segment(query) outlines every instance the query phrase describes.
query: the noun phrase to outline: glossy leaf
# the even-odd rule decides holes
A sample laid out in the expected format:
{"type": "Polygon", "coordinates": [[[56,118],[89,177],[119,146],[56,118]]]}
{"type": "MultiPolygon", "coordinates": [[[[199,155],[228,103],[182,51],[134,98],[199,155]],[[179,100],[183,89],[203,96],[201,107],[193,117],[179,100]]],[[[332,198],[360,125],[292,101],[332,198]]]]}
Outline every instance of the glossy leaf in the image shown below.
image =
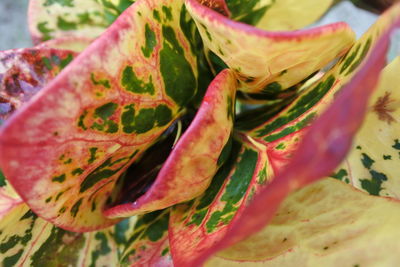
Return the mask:
{"type": "Polygon", "coordinates": [[[173,266],[172,260],[169,249],[168,231],[169,210],[165,210],[163,211],[157,211],[140,216],[135,225],[134,230],[129,240],[125,243],[125,247],[120,262],[121,266],[157,266],[164,267],[173,266]]]}
{"type": "MultiPolygon", "coordinates": [[[[219,74],[211,84],[193,121],[174,147],[159,172],[154,182],[148,190],[141,196],[137,199],[132,199],[130,203],[116,206],[106,211],[105,214],[111,218],[124,216],[124,217],[140,213],[157,210],[171,206],[175,204],[193,199],[205,191],[224,159],[225,154],[228,154],[231,145],[229,141],[233,126],[236,88],[237,84],[236,79],[230,70],[225,70],[219,74]]],[[[160,153],[158,150],[154,153],[160,153]]],[[[137,174],[133,171],[133,175],[137,174]]]]}
{"type": "Polygon", "coordinates": [[[166,1],[140,1],[133,5],[100,37],[83,52],[21,111],[14,115],[0,131],[0,165],[4,173],[18,192],[35,213],[62,228],[77,231],[89,231],[115,224],[117,220],[106,219],[102,213],[105,203],[112,203],[115,197],[112,193],[117,179],[169,126],[184,110],[185,106],[196,97],[198,70],[199,66],[196,54],[192,53],[191,44],[183,31],[186,22],[182,1],[166,1]]]}
{"type": "MultiPolygon", "coordinates": [[[[400,10],[399,4],[385,14],[377,23],[342,60],[315,85],[306,90],[286,109],[266,123],[269,129],[261,134],[257,131],[249,132],[260,145],[265,147],[264,151],[268,160],[267,165],[271,166],[271,170],[267,169],[264,179],[272,182],[267,186],[256,192],[254,200],[236,214],[233,220],[229,219],[230,224],[217,234],[210,236],[198,235],[195,246],[191,247],[190,255],[177,245],[193,234],[189,224],[184,228],[187,218],[194,209],[179,208],[176,213],[172,212],[171,241],[173,257],[177,259],[180,266],[201,264],[204,260],[214,252],[243,239],[263,227],[273,215],[279,204],[288,193],[322,177],[328,175],[341,161],[350,148],[352,138],[361,124],[366,107],[366,103],[376,84],[380,71],[384,64],[386,51],[389,39],[389,33],[398,21],[395,20],[400,10]],[[364,53],[357,54],[360,47],[364,47],[364,53]],[[308,127],[315,117],[319,117],[312,126],[308,127]],[[375,38],[378,34],[382,36],[379,40],[375,38]],[[357,102],[351,101],[357,95],[357,102]],[[342,75],[335,76],[331,73],[337,73],[342,75]],[[336,97],[337,99],[329,106],[336,97]]],[[[206,217],[205,224],[201,213],[198,223],[204,228],[212,217],[206,217]]],[[[254,189],[246,188],[248,194],[254,189]]],[[[221,209],[224,205],[219,204],[221,209]]]]}
{"type": "Polygon", "coordinates": [[[24,204],[20,204],[11,211],[4,217],[0,220],[0,261],[6,266],[107,266],[112,262],[117,262],[118,258],[117,248],[113,238],[112,229],[85,234],[69,232],[59,228],[55,227],[51,224],[39,218],[24,204]]]}
{"type": "Polygon", "coordinates": [[[33,41],[35,44],[52,39],[62,37],[68,35],[73,36],[94,38],[100,35],[110,24],[105,15],[105,10],[101,1],[91,0],[30,0],[29,9],[29,27],[33,41]]]}
{"type": "Polygon", "coordinates": [[[252,25],[265,30],[274,31],[296,30],[304,27],[316,21],[319,17],[325,13],[332,4],[334,0],[315,1],[317,0],[304,0],[300,1],[294,0],[252,0],[248,1],[234,0],[228,0],[226,2],[230,15],[230,19],[252,25]]]}
{"type": "Polygon", "coordinates": [[[328,178],[308,186],[289,195],[287,199],[283,202],[268,226],[249,238],[221,252],[216,256],[208,261],[204,266],[245,266],[254,267],[261,266],[265,267],[274,266],[295,266],[300,263],[304,266],[396,266],[398,262],[397,252],[400,248],[399,240],[400,234],[397,230],[400,213],[400,203],[384,198],[379,198],[371,196],[347,186],[333,179],[328,178]]]}
{"type": "Polygon", "coordinates": [[[267,157],[264,146],[253,141],[243,136],[239,136],[233,139],[232,144],[230,157],[217,173],[209,187],[204,194],[192,201],[186,204],[180,204],[171,210],[170,231],[169,229],[172,254],[176,266],[192,266],[192,259],[196,259],[201,252],[211,246],[227,233],[228,227],[235,218],[240,215],[241,211],[251,198],[257,188],[266,183],[267,174],[270,170],[271,166],[267,165],[267,157]]]}
{"type": "Polygon", "coordinates": [[[333,174],[334,177],[352,185],[373,195],[388,196],[399,199],[400,181],[398,178],[398,173],[400,145],[399,141],[400,137],[400,129],[399,125],[400,119],[400,112],[399,108],[400,100],[400,78],[398,74],[400,70],[400,58],[397,58],[383,70],[379,85],[370,100],[367,115],[362,127],[355,137],[352,149],[341,166],[333,174]]]}
{"type": "Polygon", "coordinates": [[[72,61],[76,55],[73,51],[45,48],[26,48],[28,49],[9,50],[0,52],[0,123],[7,119],[18,109],[27,102],[63,69],[67,65],[72,61]]]}
{"type": "Polygon", "coordinates": [[[298,83],[323,67],[333,59],[347,51],[354,42],[354,33],[345,23],[337,23],[313,29],[293,32],[269,32],[231,20],[199,3],[195,0],[186,0],[186,7],[195,20],[206,47],[219,57],[235,72],[240,82],[240,89],[245,92],[252,93],[260,93],[279,94],[284,90],[298,83]]]}

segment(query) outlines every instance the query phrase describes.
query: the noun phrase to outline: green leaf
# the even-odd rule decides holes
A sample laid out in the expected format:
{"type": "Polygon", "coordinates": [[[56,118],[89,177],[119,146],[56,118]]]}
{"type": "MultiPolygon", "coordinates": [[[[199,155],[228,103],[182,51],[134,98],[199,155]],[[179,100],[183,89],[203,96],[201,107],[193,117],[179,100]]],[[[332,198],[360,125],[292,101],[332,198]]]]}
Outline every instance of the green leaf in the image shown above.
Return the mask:
{"type": "MultiPolygon", "coordinates": [[[[227,144],[230,138],[233,127],[235,96],[237,83],[232,71],[226,70],[219,74],[211,84],[195,117],[188,128],[176,144],[163,165],[154,181],[146,192],[138,198],[129,199],[128,203],[117,205],[105,211],[106,216],[113,218],[138,214],[145,212],[162,209],[184,201],[190,200],[204,192],[209,185],[213,177],[224,160],[220,156],[227,144]]],[[[132,181],[138,172],[133,170],[132,176],[128,181],[132,181]]],[[[159,150],[153,152],[159,154],[159,150]]]]}
{"type": "Polygon", "coordinates": [[[383,70],[379,85],[370,100],[368,112],[361,129],[357,134],[353,143],[353,148],[343,163],[335,172],[332,176],[342,181],[350,184],[373,195],[398,198],[399,186],[400,181],[398,177],[397,167],[400,161],[400,148],[399,141],[400,137],[399,133],[400,129],[399,125],[400,115],[399,105],[400,101],[398,72],[400,68],[400,58],[397,58],[383,70]]]}
{"type": "Polygon", "coordinates": [[[269,32],[233,21],[215,12],[193,0],[186,0],[186,7],[195,20],[206,47],[223,60],[236,74],[240,82],[240,90],[249,93],[257,93],[264,92],[278,94],[298,83],[316,71],[327,65],[330,61],[346,52],[354,42],[355,35],[345,23],[338,23],[307,30],[289,32],[269,32]]]}
{"type": "Polygon", "coordinates": [[[49,84],[43,89],[43,93],[27,104],[26,108],[16,114],[0,131],[1,146],[0,165],[6,176],[32,209],[41,217],[62,228],[77,231],[90,231],[106,227],[120,220],[108,219],[102,213],[105,206],[112,203],[117,196],[112,194],[117,180],[128,167],[181,115],[197,94],[198,76],[202,69],[198,54],[193,52],[191,40],[180,25],[185,25],[186,21],[182,2],[169,0],[151,2],[141,1],[130,7],[108,31],[91,44],[88,48],[49,84]],[[156,45],[152,49],[150,56],[148,50],[144,54],[141,48],[146,46],[146,28],[154,32],[156,45]],[[153,18],[154,10],[160,13],[159,17],[153,18]]]}
{"type": "Polygon", "coordinates": [[[170,253],[168,237],[168,231],[169,210],[162,211],[157,211],[139,216],[134,227],[134,229],[128,241],[124,244],[124,248],[120,262],[121,266],[173,266],[172,259],[170,253]]]}
{"type": "Polygon", "coordinates": [[[69,232],[59,228],[55,227],[51,224],[39,218],[24,204],[20,204],[7,213],[0,221],[0,249],[1,257],[4,266],[65,266],[103,266],[108,265],[112,262],[117,262],[118,258],[117,247],[113,240],[112,229],[84,234],[69,232]]]}

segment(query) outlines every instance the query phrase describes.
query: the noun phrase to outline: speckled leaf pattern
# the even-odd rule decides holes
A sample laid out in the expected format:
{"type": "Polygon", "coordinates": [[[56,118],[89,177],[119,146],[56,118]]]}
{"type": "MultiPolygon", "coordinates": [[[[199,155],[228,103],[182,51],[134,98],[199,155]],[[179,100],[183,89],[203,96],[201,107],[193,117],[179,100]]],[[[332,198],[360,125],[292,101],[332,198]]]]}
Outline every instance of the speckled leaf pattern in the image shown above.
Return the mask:
{"type": "Polygon", "coordinates": [[[169,210],[165,210],[161,211],[156,211],[139,216],[134,228],[132,235],[126,243],[120,261],[121,266],[141,266],[169,267],[173,266],[169,245],[168,232],[169,210]]]}
{"type": "Polygon", "coordinates": [[[21,111],[16,113],[13,117],[0,131],[0,164],[4,173],[18,192],[35,213],[62,228],[77,231],[88,231],[106,227],[118,221],[103,217],[102,211],[106,203],[110,203],[115,199],[113,194],[115,182],[124,170],[134,161],[161,135],[182,112],[184,108],[196,95],[198,70],[197,57],[192,53],[191,46],[182,29],[187,24],[182,1],[164,0],[166,1],[141,1],[134,4],[100,37],[86,49],[21,111]]]}
{"type": "Polygon", "coordinates": [[[42,266],[46,267],[55,266],[110,266],[110,263],[117,262],[118,258],[117,247],[113,239],[112,229],[108,229],[103,231],[88,233],[74,233],[58,228],[38,217],[24,204],[20,204],[8,213],[0,222],[0,261],[3,265],[8,267],[15,266],[42,266]]]}
{"type": "Polygon", "coordinates": [[[206,267],[244,266],[255,267],[286,266],[296,266],[300,263],[304,266],[325,266],[329,267],[340,266],[396,266],[398,262],[398,252],[400,248],[398,225],[400,218],[400,208],[399,203],[388,199],[373,197],[341,183],[333,179],[327,178],[291,194],[282,204],[268,226],[249,238],[221,252],[206,263],[206,267]]]}
{"type": "Polygon", "coordinates": [[[337,95],[345,85],[349,83],[354,76],[365,64],[365,60],[376,45],[379,38],[391,24],[395,15],[400,12],[400,8],[397,6],[383,16],[358,40],[344,57],[320,78],[299,93],[296,99],[275,116],[266,120],[263,114],[254,117],[249,130],[244,122],[240,124],[244,127],[239,127],[252,137],[264,143],[276,142],[280,139],[292,134],[308,126],[333,102],[337,95]]]}
{"type": "Polygon", "coordinates": [[[190,200],[198,196],[205,191],[221,164],[224,155],[220,156],[224,149],[229,150],[224,153],[229,153],[230,145],[229,140],[232,132],[235,110],[235,95],[237,87],[237,82],[232,71],[228,70],[223,70],[210,85],[199,109],[194,119],[191,123],[189,127],[178,141],[160,170],[155,181],[146,193],[130,203],[116,206],[106,211],[105,215],[111,217],[124,217],[150,211],[157,210],[171,206],[178,203],[190,200]]]}
{"type": "MultiPolygon", "coordinates": [[[[272,130],[249,138],[265,147],[263,150],[269,160],[264,163],[271,167],[267,169],[264,179],[272,182],[267,186],[262,188],[250,205],[243,208],[233,220],[229,218],[227,227],[213,236],[204,237],[207,225],[202,222],[210,208],[197,215],[200,230],[191,254],[185,254],[184,249],[178,250],[183,241],[193,235],[191,224],[186,222],[192,209],[187,210],[183,207],[172,212],[171,241],[173,257],[183,266],[187,264],[200,264],[215,251],[228,246],[248,236],[264,226],[273,215],[279,204],[288,193],[322,177],[328,175],[342,160],[350,148],[352,138],[358,129],[362,121],[368,99],[376,85],[380,72],[385,60],[385,54],[389,39],[389,32],[395,23],[400,24],[395,19],[400,10],[399,4],[382,17],[376,24],[337,65],[302,95],[295,102],[269,122],[271,128],[276,129],[281,127],[279,134],[272,134],[272,130]],[[289,110],[294,110],[296,106],[300,108],[301,114],[305,112],[303,121],[299,121],[289,110]],[[332,73],[343,73],[339,85],[332,73]],[[360,57],[355,51],[361,47],[366,47],[360,57]],[[312,126],[307,126],[316,118],[315,114],[319,116],[312,126]],[[307,97],[310,89],[313,94],[314,98],[307,97]],[[357,103],[351,100],[357,95],[357,103]],[[183,228],[185,222],[188,229],[183,228]],[[289,113],[288,117],[282,116],[289,113]],[[372,52],[368,54],[370,48],[372,52]],[[335,98],[333,104],[329,106],[335,98]],[[276,179],[271,178],[275,175],[276,179]]],[[[247,188],[243,191],[251,192],[251,188],[247,188]]],[[[215,224],[219,226],[227,223],[215,224]]],[[[205,219],[211,221],[212,217],[205,219]]]]}
{"type": "Polygon", "coordinates": [[[397,58],[383,70],[379,85],[376,91],[370,100],[368,112],[362,127],[356,136],[353,144],[353,148],[341,166],[333,174],[334,177],[352,185],[373,195],[382,196],[389,196],[398,199],[400,198],[400,183],[398,169],[400,156],[400,128],[399,124],[400,120],[400,78],[398,74],[400,70],[400,58],[397,58]]]}
{"type": "Polygon", "coordinates": [[[332,4],[334,0],[326,0],[322,1],[314,0],[304,0],[300,1],[294,0],[252,0],[248,1],[234,0],[227,0],[226,2],[230,15],[229,13],[231,19],[237,21],[256,26],[258,28],[270,31],[277,31],[294,30],[302,28],[314,22],[325,13],[332,4]]]}
{"type": "Polygon", "coordinates": [[[235,216],[240,216],[240,211],[250,199],[259,186],[266,183],[267,172],[269,172],[271,167],[267,163],[267,158],[264,146],[244,136],[238,136],[232,139],[230,156],[215,176],[210,186],[203,195],[188,203],[178,205],[171,210],[170,231],[169,229],[171,246],[174,262],[178,266],[192,266],[192,259],[196,258],[201,251],[208,248],[226,234],[229,225],[235,216]]]}
{"type": "Polygon", "coordinates": [[[353,43],[355,36],[351,29],[345,23],[337,23],[313,29],[290,32],[268,32],[251,26],[236,22],[200,4],[195,0],[186,0],[186,7],[195,20],[206,47],[223,60],[236,74],[240,82],[240,89],[245,92],[252,93],[280,94],[284,90],[298,83],[323,67],[333,59],[347,51],[353,43]]]}
{"type": "Polygon", "coordinates": [[[71,62],[77,54],[69,50],[65,50],[46,48],[28,48],[26,49],[21,49],[2,51],[0,53],[0,124],[7,119],[18,109],[27,102],[61,71],[65,66],[71,62]]]}
{"type": "Polygon", "coordinates": [[[73,36],[94,38],[98,36],[109,26],[110,22],[106,19],[105,10],[102,1],[92,0],[30,0],[29,9],[29,25],[32,38],[35,44],[52,39],[61,37],[67,35],[73,36]]]}
{"type": "Polygon", "coordinates": [[[15,191],[0,170],[0,220],[5,216],[12,210],[17,206],[24,202],[23,201],[20,197],[15,191]]]}

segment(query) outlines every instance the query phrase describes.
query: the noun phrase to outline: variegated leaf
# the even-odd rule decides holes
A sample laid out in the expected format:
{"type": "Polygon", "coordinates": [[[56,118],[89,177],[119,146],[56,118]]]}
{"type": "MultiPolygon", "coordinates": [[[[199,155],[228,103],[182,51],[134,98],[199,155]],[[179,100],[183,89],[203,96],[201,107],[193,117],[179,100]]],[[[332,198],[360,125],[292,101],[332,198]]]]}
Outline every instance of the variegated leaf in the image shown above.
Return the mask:
{"type": "Polygon", "coordinates": [[[317,0],[304,0],[300,1],[294,0],[252,0],[248,1],[234,0],[227,0],[226,2],[231,19],[237,21],[252,25],[265,30],[272,31],[294,30],[302,28],[314,22],[323,14],[327,11],[334,1],[330,0],[319,1],[317,0]]]}
{"type": "Polygon", "coordinates": [[[24,204],[20,204],[12,210],[4,217],[0,221],[0,261],[5,266],[93,266],[109,266],[118,261],[117,248],[110,228],[103,231],[82,234],[70,232],[58,228],[38,217],[24,204]]]}
{"type": "MultiPolygon", "coordinates": [[[[140,197],[131,199],[128,203],[115,206],[105,211],[105,215],[112,218],[119,217],[124,217],[145,212],[162,209],[178,203],[190,200],[204,192],[223,161],[225,156],[229,153],[230,143],[228,143],[232,130],[233,126],[235,102],[235,97],[237,82],[232,71],[226,70],[219,74],[211,84],[193,121],[174,147],[157,175],[154,182],[146,192],[140,197]]],[[[137,176],[138,171],[133,170],[132,175],[137,176]]],[[[126,179],[131,182],[134,177],[127,177],[126,179]]],[[[154,153],[160,153],[158,150],[154,153]]]]}
{"type": "Polygon", "coordinates": [[[84,51],[22,110],[13,116],[0,131],[0,165],[5,175],[35,213],[62,228],[77,231],[90,231],[114,224],[118,220],[106,219],[101,212],[106,203],[112,203],[115,197],[112,193],[116,180],[168,127],[184,110],[186,105],[196,97],[198,71],[202,68],[191,48],[191,36],[185,32],[187,22],[182,1],[164,0],[162,1],[140,1],[131,6],[108,30],[84,51]]]}
{"type": "Polygon", "coordinates": [[[226,234],[229,224],[239,216],[243,208],[251,198],[256,189],[266,182],[267,174],[270,170],[271,166],[267,165],[267,157],[264,146],[244,136],[238,136],[233,139],[230,156],[226,162],[220,169],[213,179],[211,184],[204,194],[189,203],[179,205],[171,209],[170,230],[169,229],[172,254],[176,266],[192,266],[192,259],[197,258],[199,253],[208,248],[226,234]]]}
{"type": "Polygon", "coordinates": [[[282,266],[324,266],[330,267],[339,266],[396,266],[398,262],[398,252],[400,249],[398,223],[400,219],[400,203],[384,198],[373,197],[332,179],[328,178],[293,193],[283,202],[269,225],[253,236],[221,252],[210,260],[204,265],[209,267],[240,266],[259,267],[282,266]]]}
{"type": "Polygon", "coordinates": [[[347,51],[354,42],[354,33],[345,23],[337,23],[313,29],[293,32],[269,32],[231,20],[201,4],[194,0],[186,0],[186,6],[196,22],[206,47],[223,60],[230,68],[234,70],[241,83],[239,88],[246,93],[261,93],[278,94],[301,81],[323,67],[333,59],[347,51]]]}
{"type": "Polygon", "coordinates": [[[33,41],[35,44],[52,39],[62,37],[66,35],[81,37],[85,37],[94,38],[100,35],[110,24],[105,15],[105,10],[101,1],[93,0],[30,0],[29,9],[29,27],[33,41]]]}
{"type": "MultiPolygon", "coordinates": [[[[271,169],[266,169],[265,180],[272,181],[269,185],[256,192],[255,199],[236,214],[231,215],[236,219],[229,218],[224,230],[212,236],[204,236],[205,229],[197,234],[195,245],[191,249],[190,255],[180,248],[179,244],[195,232],[187,222],[192,212],[192,208],[187,210],[183,207],[172,212],[171,238],[172,252],[173,257],[179,261],[180,266],[201,264],[212,253],[243,239],[264,226],[273,215],[279,204],[288,193],[322,177],[328,175],[342,160],[350,147],[352,138],[358,129],[362,121],[368,99],[376,85],[379,74],[384,64],[390,33],[396,24],[400,24],[397,18],[400,11],[399,4],[385,14],[377,23],[359,42],[342,61],[319,81],[304,92],[296,101],[265,124],[271,128],[260,134],[256,131],[251,131],[250,134],[257,133],[254,142],[259,141],[259,146],[264,146],[263,151],[268,159],[265,163],[271,169]],[[317,114],[319,117],[312,126],[308,127],[317,114]],[[364,52],[358,54],[361,46],[364,52]],[[351,101],[357,95],[357,102],[351,101]],[[335,77],[332,73],[339,75],[335,77]]],[[[200,228],[208,226],[203,219],[208,210],[203,214],[198,215],[200,228]]],[[[206,216],[206,222],[211,220],[212,216],[206,216]]],[[[220,204],[220,209],[229,207],[220,204]]],[[[247,192],[251,192],[252,188],[246,188],[247,192]]]]}
{"type": "Polygon", "coordinates": [[[352,185],[373,195],[388,196],[396,198],[400,198],[400,182],[398,168],[400,161],[400,108],[400,79],[399,75],[400,69],[400,58],[398,57],[389,65],[384,70],[378,88],[370,100],[368,112],[362,127],[355,137],[352,150],[343,163],[333,174],[334,177],[352,185]]]}
{"type": "Polygon", "coordinates": [[[168,237],[168,230],[169,210],[164,210],[162,211],[157,211],[142,215],[138,219],[134,227],[133,233],[129,239],[125,244],[125,247],[120,262],[120,266],[153,266],[166,267],[173,266],[172,259],[170,253],[168,237]]]}

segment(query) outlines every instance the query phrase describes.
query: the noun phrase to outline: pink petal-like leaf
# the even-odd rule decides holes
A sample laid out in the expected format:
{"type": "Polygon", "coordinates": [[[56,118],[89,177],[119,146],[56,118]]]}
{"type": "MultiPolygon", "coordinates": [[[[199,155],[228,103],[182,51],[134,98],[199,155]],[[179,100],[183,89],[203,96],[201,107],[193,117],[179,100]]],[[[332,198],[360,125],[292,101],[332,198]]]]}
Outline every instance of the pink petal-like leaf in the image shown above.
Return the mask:
{"type": "Polygon", "coordinates": [[[202,85],[197,79],[198,73],[203,71],[198,58],[190,47],[199,45],[193,41],[183,4],[179,1],[165,0],[163,1],[139,1],[134,4],[100,37],[83,52],[30,102],[5,123],[0,132],[0,164],[4,174],[33,211],[41,217],[65,229],[77,231],[90,231],[108,226],[119,221],[103,217],[102,211],[106,203],[112,203],[115,198],[112,194],[116,180],[168,127],[184,110],[185,106],[197,97],[196,92],[202,85]]]}
{"type": "MultiPolygon", "coordinates": [[[[226,145],[231,135],[233,126],[235,102],[235,96],[237,85],[236,79],[230,70],[225,70],[218,75],[211,84],[193,121],[174,147],[160,171],[155,181],[147,192],[137,199],[133,199],[130,203],[115,206],[105,212],[107,216],[112,218],[124,216],[124,217],[140,213],[161,209],[192,199],[205,191],[221,164],[221,153],[226,145]]],[[[135,170],[131,174],[136,175],[135,170]]],[[[128,181],[131,177],[127,177],[128,181]]]]}
{"type": "Polygon", "coordinates": [[[238,136],[233,139],[230,157],[217,173],[209,187],[203,195],[186,204],[181,204],[172,209],[169,229],[172,254],[176,266],[191,266],[192,259],[196,259],[203,250],[208,248],[225,235],[231,222],[236,219],[251,198],[256,189],[265,183],[268,170],[266,150],[264,146],[244,136],[238,136]]]}
{"type": "Polygon", "coordinates": [[[260,93],[264,92],[277,94],[298,83],[323,67],[334,58],[346,52],[354,42],[354,32],[344,23],[337,23],[313,29],[291,32],[267,32],[242,23],[233,21],[199,3],[195,0],[186,0],[186,7],[195,20],[206,47],[223,60],[230,68],[234,70],[240,82],[240,89],[249,93],[260,93]]]}
{"type": "MultiPolygon", "coordinates": [[[[254,139],[253,143],[260,142],[259,146],[266,146],[263,151],[268,159],[265,163],[267,167],[264,180],[271,181],[274,176],[279,176],[254,196],[255,200],[250,202],[249,207],[245,207],[231,218],[218,226],[224,226],[223,230],[212,235],[204,235],[206,226],[210,224],[212,217],[208,215],[209,206],[202,213],[196,208],[198,199],[188,207],[179,206],[171,213],[171,234],[172,256],[178,261],[177,266],[198,265],[214,252],[244,238],[262,228],[273,215],[279,204],[288,193],[322,177],[328,175],[341,161],[349,149],[352,138],[360,126],[366,107],[366,103],[376,84],[380,71],[384,64],[386,47],[389,39],[389,33],[396,22],[395,18],[400,13],[400,4],[382,17],[377,23],[333,69],[328,72],[315,84],[301,93],[297,99],[283,111],[265,123],[262,123],[263,116],[259,117],[261,126],[247,133],[254,139]],[[198,233],[195,244],[189,253],[179,245],[194,232],[198,233]],[[199,212],[192,221],[197,223],[197,228],[187,221],[194,212],[199,212]],[[318,116],[322,116],[310,127],[311,122],[318,116]],[[329,106],[336,97],[337,99],[333,105],[329,106]],[[357,94],[357,102],[352,101],[357,94]],[[378,35],[382,35],[381,39],[376,39],[378,35]]],[[[219,204],[218,197],[214,200],[215,196],[225,192],[216,187],[216,192],[207,205],[219,205],[222,210],[229,206],[225,204],[219,204]]],[[[252,191],[258,192],[257,188],[250,187],[246,189],[248,193],[252,191]]]]}

